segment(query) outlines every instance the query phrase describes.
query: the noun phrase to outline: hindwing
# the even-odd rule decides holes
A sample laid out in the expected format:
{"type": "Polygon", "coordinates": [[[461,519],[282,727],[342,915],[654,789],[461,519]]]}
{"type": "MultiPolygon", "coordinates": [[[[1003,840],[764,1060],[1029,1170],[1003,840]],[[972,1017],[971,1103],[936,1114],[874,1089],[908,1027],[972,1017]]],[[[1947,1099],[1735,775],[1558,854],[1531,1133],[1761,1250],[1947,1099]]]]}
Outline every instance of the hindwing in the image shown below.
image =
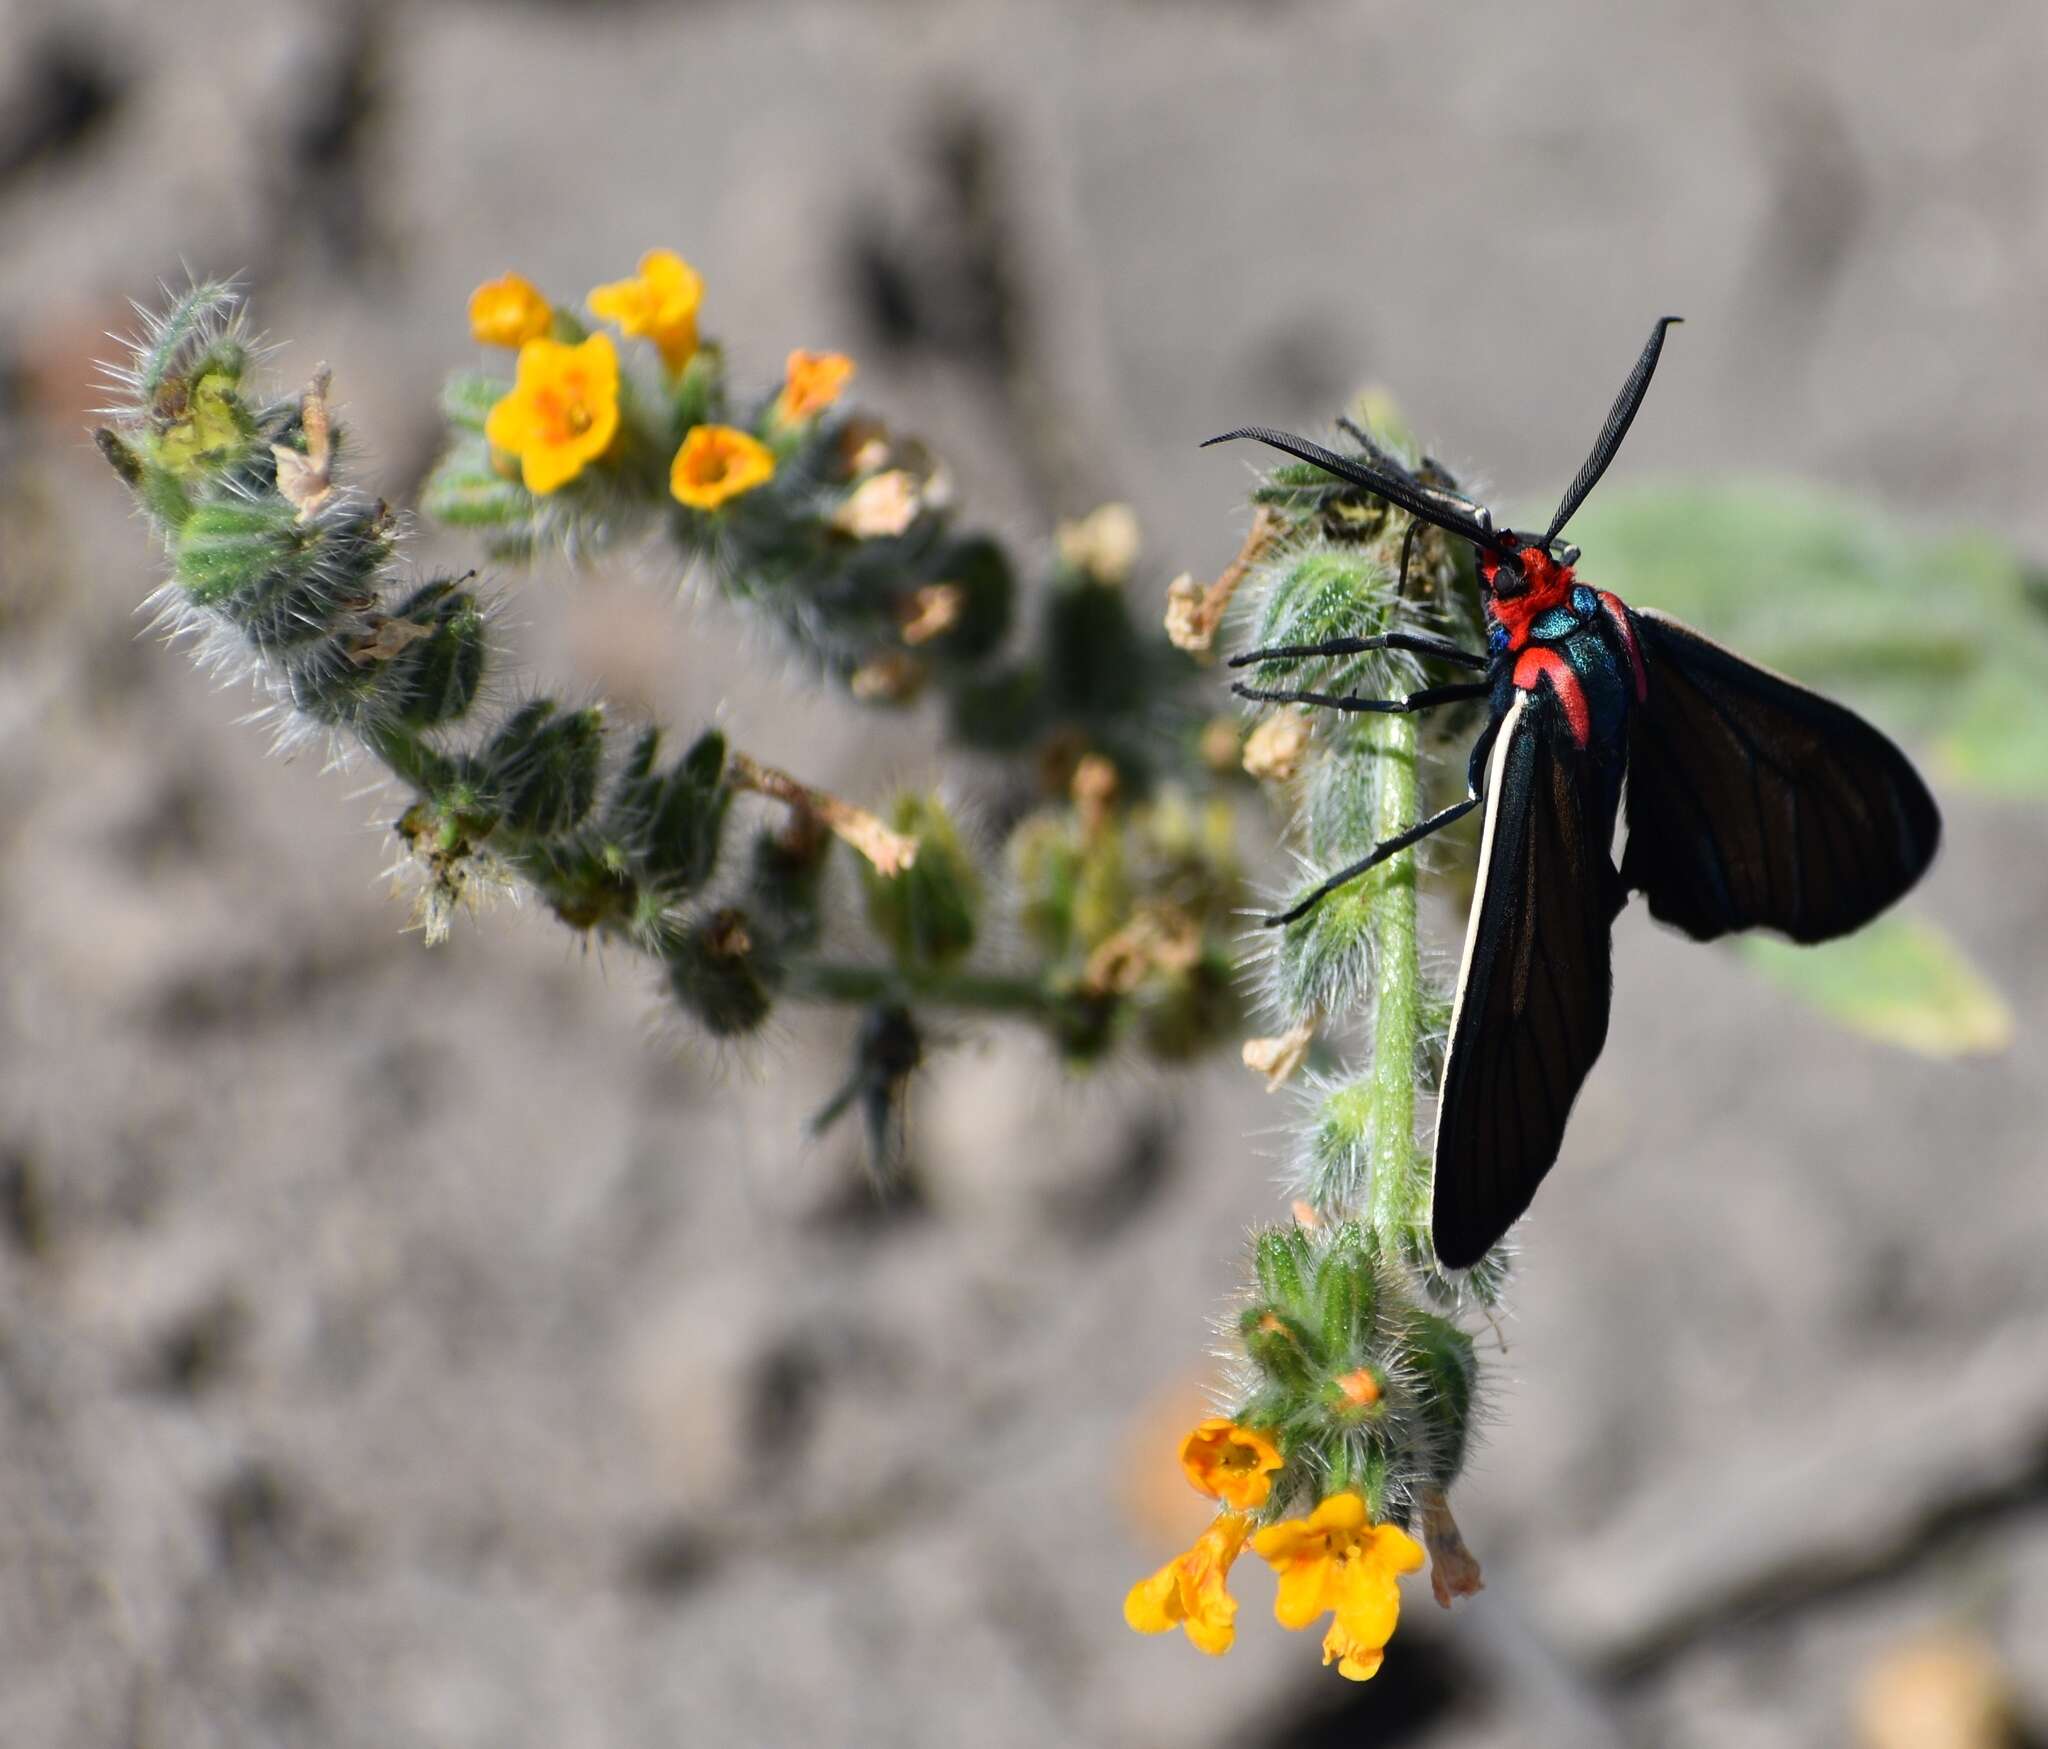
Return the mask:
{"type": "Polygon", "coordinates": [[[1774,929],[1799,942],[1816,943],[1855,930],[1915,884],[1935,854],[1940,832],[1939,812],[1922,779],[1895,744],[1852,711],[1745,661],[1682,625],[1654,613],[1632,613],[1648,674],[1648,696],[1632,714],[1627,797],[1628,836],[1620,873],[1627,888],[1644,892],[1652,915],[1703,941],[1752,926],[1774,929]]]}

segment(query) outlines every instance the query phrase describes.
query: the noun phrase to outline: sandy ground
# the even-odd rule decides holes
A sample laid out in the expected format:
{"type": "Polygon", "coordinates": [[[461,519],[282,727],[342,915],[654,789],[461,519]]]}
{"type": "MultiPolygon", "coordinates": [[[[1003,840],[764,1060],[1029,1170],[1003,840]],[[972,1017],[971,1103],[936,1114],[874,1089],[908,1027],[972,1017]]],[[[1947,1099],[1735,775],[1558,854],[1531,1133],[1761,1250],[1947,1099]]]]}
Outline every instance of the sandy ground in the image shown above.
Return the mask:
{"type": "MultiPolygon", "coordinates": [[[[268,758],[243,708],[135,631],[152,559],[84,439],[81,384],[100,330],[178,265],[247,271],[291,377],[330,360],[384,490],[409,494],[432,452],[434,382],[468,354],[462,297],[507,264],[575,289],[665,242],[705,267],[709,325],[765,373],[791,344],[841,344],[863,357],[863,392],[942,447],[983,519],[1020,541],[1109,496],[1138,505],[1158,572],[1212,572],[1236,544],[1242,472],[1190,443],[1240,419],[1314,421],[1363,379],[1390,380],[1446,457],[1511,495],[1557,489],[1654,313],[1688,315],[1623,468],[1792,470],[2047,550],[2048,31],[2033,0],[1938,8],[1101,4],[271,5],[11,0],[0,12],[0,1744],[13,1745],[812,1745],[1831,1744],[1857,1740],[1859,1698],[1930,1632],[1987,1646],[2036,1733],[2048,1725],[2048,1148],[2048,817],[1959,798],[1924,905],[1999,973],[2020,1021],[2006,1057],[1942,1066],[1854,1040],[1632,913],[1618,930],[1617,1030],[1526,1240],[1492,1433],[1460,1502],[1489,1590],[1447,1622],[1417,1598],[1379,1682],[1352,1690],[1268,1622],[1257,1577],[1228,1660],[1129,1635],[1118,1603],[1188,1522],[1157,1456],[1202,1381],[1201,1352],[1249,1222],[1271,1217],[1280,1108],[1233,1068],[1067,1086],[1028,1038],[970,1032],[927,1079],[917,1125],[930,1209],[876,1219],[845,1145],[803,1142],[844,1024],[801,1017],[763,1048],[722,1055],[668,1029],[638,968],[579,956],[545,920],[500,910],[425,952],[380,878],[392,851],[361,778],[268,758]],[[960,228],[942,166],[963,139],[988,155],[986,229],[1006,266],[1007,371],[959,289],[960,228]]],[[[747,748],[857,795],[937,771],[929,722],[885,727],[808,688],[723,608],[673,603],[667,577],[625,561],[597,578],[520,578],[520,646],[536,671],[689,721],[719,714],[747,748]]]]}

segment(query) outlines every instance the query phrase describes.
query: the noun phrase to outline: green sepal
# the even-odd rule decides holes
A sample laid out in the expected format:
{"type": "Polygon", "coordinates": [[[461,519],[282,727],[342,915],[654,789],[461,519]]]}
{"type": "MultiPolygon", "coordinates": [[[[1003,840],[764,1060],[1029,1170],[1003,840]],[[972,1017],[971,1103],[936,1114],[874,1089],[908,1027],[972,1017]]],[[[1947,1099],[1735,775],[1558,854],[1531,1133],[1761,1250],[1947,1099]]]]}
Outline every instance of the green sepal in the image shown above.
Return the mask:
{"type": "Polygon", "coordinates": [[[256,589],[267,576],[305,558],[304,529],[296,520],[296,510],[281,499],[232,500],[206,502],[193,508],[181,529],[173,562],[174,577],[193,605],[226,611],[237,596],[256,589]]]}
{"type": "Polygon", "coordinates": [[[182,480],[152,460],[113,427],[104,426],[94,429],[95,445],[119,477],[134,493],[151,519],[171,531],[177,530],[190,514],[191,500],[182,480]]]}
{"type": "Polygon", "coordinates": [[[430,627],[428,635],[405,646],[383,664],[379,693],[399,721],[413,728],[425,728],[461,719],[472,706],[483,681],[488,655],[485,616],[475,597],[448,580],[437,580],[418,589],[395,609],[392,618],[430,627]]]}
{"type": "Polygon", "coordinates": [[[1071,987],[1056,990],[1048,1000],[1047,1016],[1055,1047],[1069,1069],[1082,1069],[1103,1060],[1115,1045],[1121,1004],[1112,996],[1071,987]]]}
{"type": "Polygon", "coordinates": [[[432,810],[434,795],[456,780],[460,769],[457,757],[446,754],[411,732],[367,722],[362,730],[366,745],[399,779],[417,791],[421,802],[409,812],[414,830],[419,828],[425,816],[419,809],[432,810]]]}
{"type": "Polygon", "coordinates": [[[946,547],[934,566],[934,581],[948,584],[962,592],[959,611],[952,625],[919,648],[939,661],[956,664],[972,664],[992,655],[1009,632],[1017,588],[1008,559],[999,545],[987,536],[976,535],[956,540],[946,547]]]}
{"type": "Polygon", "coordinates": [[[485,776],[475,755],[465,755],[440,762],[435,770],[422,772],[417,781],[422,793],[420,805],[408,811],[406,833],[409,843],[446,855],[465,855],[494,830],[499,816],[486,788],[485,776]]]}
{"type": "Polygon", "coordinates": [[[355,662],[343,640],[331,636],[318,638],[281,652],[287,691],[292,707],[317,723],[367,734],[386,716],[379,698],[379,677],[374,666],[355,662]]]}
{"type": "Polygon", "coordinates": [[[1065,955],[1074,939],[1076,899],[1082,878],[1085,850],[1069,816],[1043,811],[1020,822],[1011,835],[1007,849],[1016,896],[1019,922],[1030,939],[1051,959],[1065,955]]]}
{"type": "MultiPolygon", "coordinates": [[[[150,325],[150,343],[136,358],[135,378],[138,395],[145,405],[154,408],[175,375],[190,374],[193,362],[187,355],[192,348],[203,348],[202,358],[230,338],[221,334],[218,325],[237,300],[226,281],[196,282],[150,325]]],[[[245,353],[238,342],[230,342],[239,351],[245,353]]]]}
{"type": "Polygon", "coordinates": [[[191,513],[192,499],[184,483],[174,474],[153,462],[144,465],[138,496],[146,514],[166,530],[174,533],[180,529],[191,513]]]}
{"type": "Polygon", "coordinates": [[[1206,945],[1191,967],[1148,975],[1133,996],[1139,1034],[1147,1051],[1164,1062],[1185,1061],[1195,1056],[1237,1027],[1241,1013],[1229,958],[1219,949],[1206,945]]]}
{"type": "Polygon", "coordinates": [[[795,951],[813,947],[823,931],[823,880],[834,841],[828,832],[798,828],[794,830],[763,829],[756,834],[750,847],[748,892],[753,906],[772,927],[786,950],[795,951]]]}
{"type": "Polygon", "coordinates": [[[1429,1420],[1432,1436],[1427,1445],[1432,1482],[1447,1490],[1461,1470],[1468,1444],[1478,1369],[1476,1350],[1471,1337],[1445,1320],[1429,1314],[1418,1314],[1407,1334],[1408,1359],[1422,1379],[1415,1397],[1429,1420]]]}
{"type": "Polygon", "coordinates": [[[499,474],[486,447],[479,441],[458,442],[443,456],[421,491],[421,511],[430,518],[451,526],[501,531],[526,525],[536,511],[535,500],[517,480],[499,474]]]}
{"type": "Polygon", "coordinates": [[[668,952],[667,961],[671,988],[678,1001],[713,1034],[722,1037],[739,1036],[757,1029],[771,1012],[778,969],[762,931],[748,913],[737,907],[725,907],[691,926],[668,952]]]}
{"type": "Polygon", "coordinates": [[[1149,689],[1152,650],[1140,635],[1123,589],[1085,580],[1062,580],[1049,592],[1042,632],[1043,663],[1057,711],[1085,718],[1117,717],[1138,707],[1149,689]]]}
{"type": "Polygon", "coordinates": [[[381,508],[360,507],[330,521],[301,524],[294,509],[280,498],[213,500],[194,507],[178,532],[173,573],[193,604],[220,612],[262,650],[286,650],[330,635],[340,615],[360,609],[375,598],[377,573],[390,554],[389,527],[381,508]]]}
{"type": "Polygon", "coordinates": [[[667,413],[671,454],[691,428],[702,425],[724,421],[724,364],[722,348],[714,344],[700,345],[669,385],[667,413]]]}
{"type": "Polygon", "coordinates": [[[1314,1273],[1307,1234],[1298,1226],[1283,1228],[1270,1228],[1260,1232],[1254,1240],[1253,1259],[1255,1274],[1265,1300],[1273,1307],[1299,1309],[1307,1305],[1307,1283],[1314,1273]]]}
{"type": "Polygon", "coordinates": [[[726,745],[723,735],[714,730],[704,733],[665,774],[654,769],[659,731],[649,728],[639,736],[613,787],[606,826],[654,881],[672,896],[694,891],[708,879],[716,863],[731,792],[724,780],[726,745]]]}
{"type": "Polygon", "coordinates": [[[511,858],[561,922],[578,930],[630,927],[642,897],[638,882],[605,856],[605,847],[587,836],[532,840],[511,858]]]}
{"type": "Polygon", "coordinates": [[[1308,1326],[1279,1306],[1249,1306],[1240,1317],[1238,1333],[1248,1355],[1263,1374],[1276,1385],[1296,1395],[1313,1390],[1324,1358],[1308,1326]]]}
{"type": "Polygon", "coordinates": [[[1369,1520],[1376,1524],[1388,1519],[1388,1484],[1391,1467],[1391,1457],[1385,1446],[1375,1439],[1368,1439],[1362,1452],[1352,1453],[1348,1440],[1343,1447],[1351,1461],[1349,1486],[1363,1496],[1369,1520]]]}
{"type": "Polygon", "coordinates": [[[449,427],[482,435],[490,412],[496,404],[511,392],[513,385],[502,378],[479,372],[454,372],[445,380],[440,397],[440,409],[449,427]]]}
{"type": "Polygon", "coordinates": [[[958,686],[947,700],[950,735],[968,748],[991,753],[1013,753],[1035,739],[1044,724],[1046,694],[1041,671],[1035,667],[1005,667],[958,686]]]}
{"type": "Polygon", "coordinates": [[[518,709],[482,752],[482,763],[504,827],[512,832],[547,837],[574,829],[589,812],[595,801],[603,746],[601,713],[594,708],[561,715],[555,702],[542,697],[518,709]]]}
{"type": "Polygon", "coordinates": [[[1323,1350],[1333,1364],[1350,1364],[1362,1351],[1372,1329],[1377,1291],[1373,1257],[1357,1225],[1348,1223],[1337,1230],[1326,1253],[1318,1261],[1315,1295],[1317,1327],[1323,1350]]]}

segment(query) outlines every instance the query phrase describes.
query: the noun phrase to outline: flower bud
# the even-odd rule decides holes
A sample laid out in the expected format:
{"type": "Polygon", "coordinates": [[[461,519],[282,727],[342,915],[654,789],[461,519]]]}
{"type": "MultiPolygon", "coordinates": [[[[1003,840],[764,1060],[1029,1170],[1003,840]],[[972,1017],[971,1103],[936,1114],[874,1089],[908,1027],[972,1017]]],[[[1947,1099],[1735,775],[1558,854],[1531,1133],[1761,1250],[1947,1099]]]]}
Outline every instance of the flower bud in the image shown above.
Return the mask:
{"type": "Polygon", "coordinates": [[[898,799],[890,822],[895,830],[917,841],[916,860],[892,875],[863,866],[869,921],[907,969],[941,970],[963,959],[974,944],[980,895],[979,877],[948,812],[936,797],[907,794],[898,799]]]}

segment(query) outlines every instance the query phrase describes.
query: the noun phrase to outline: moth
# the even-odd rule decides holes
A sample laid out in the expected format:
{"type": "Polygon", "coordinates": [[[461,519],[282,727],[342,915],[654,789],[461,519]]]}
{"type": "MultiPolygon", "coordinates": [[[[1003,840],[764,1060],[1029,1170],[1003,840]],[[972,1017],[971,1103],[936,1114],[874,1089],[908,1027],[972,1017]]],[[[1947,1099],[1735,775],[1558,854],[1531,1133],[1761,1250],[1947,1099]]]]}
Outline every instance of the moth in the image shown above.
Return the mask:
{"type": "Polygon", "coordinates": [[[1820,943],[1859,929],[1916,884],[1938,848],[1940,815],[1925,783],[1894,742],[1849,709],[1751,663],[1672,619],[1583,582],[1563,530],[1612,462],[1644,399],[1674,316],[1658,320],[1589,454],[1541,537],[1498,526],[1486,507],[1408,468],[1358,431],[1360,458],[1266,427],[1245,427],[1207,441],[1251,438],[1318,466],[1472,546],[1481,585],[1488,648],[1482,653],[1427,634],[1398,632],[1247,651],[1232,666],[1259,668],[1386,649],[1408,652],[1476,676],[1385,700],[1239,684],[1243,697],[1351,712],[1411,712],[1484,697],[1490,715],[1469,756],[1466,797],[1370,850],[1267,924],[1283,927],[1380,862],[1483,805],[1484,829],[1444,1068],[1434,1155],[1432,1245],[1448,1270],[1476,1264],[1525,1211],[1559,1154],[1571,1106],[1607,1039],[1611,1000],[1611,924],[1632,893],[1643,894],[1652,916],[1703,942],[1746,929],[1772,929],[1799,943],[1820,943]],[[1612,849],[1624,806],[1627,834],[1618,867],[1612,849]]]}

